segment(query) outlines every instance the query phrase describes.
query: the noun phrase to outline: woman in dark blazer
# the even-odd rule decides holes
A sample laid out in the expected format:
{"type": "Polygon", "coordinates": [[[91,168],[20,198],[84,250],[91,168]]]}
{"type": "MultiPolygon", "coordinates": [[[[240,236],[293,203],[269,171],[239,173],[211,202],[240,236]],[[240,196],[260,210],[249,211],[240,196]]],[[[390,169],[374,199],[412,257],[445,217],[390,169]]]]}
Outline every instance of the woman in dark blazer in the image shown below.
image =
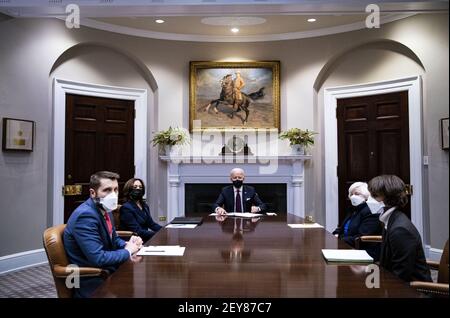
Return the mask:
{"type": "MultiPolygon", "coordinates": [[[[350,245],[355,247],[355,239],[361,236],[368,235],[381,235],[382,228],[379,219],[378,211],[374,211],[372,212],[366,202],[369,197],[368,185],[363,182],[354,182],[349,188],[349,198],[352,204],[352,208],[350,212],[343,221],[341,226],[332,233],[350,245]]],[[[379,244],[369,243],[365,243],[360,247],[366,250],[375,260],[379,260],[379,244]]]]}
{"type": "Polygon", "coordinates": [[[150,214],[150,210],[143,197],[145,193],[145,187],[144,183],[141,179],[133,178],[125,182],[123,192],[127,202],[120,207],[120,225],[123,230],[133,231],[139,235],[142,239],[145,242],[151,238],[156,232],[162,228],[160,225],[154,222],[150,214]]]}
{"type": "Polygon", "coordinates": [[[380,261],[380,265],[393,273],[397,276],[405,281],[423,281],[432,282],[429,268],[427,264],[420,235],[413,223],[410,220],[400,209],[406,205],[408,201],[405,184],[400,178],[394,175],[383,175],[373,178],[369,183],[369,191],[374,199],[384,206],[383,211],[379,218],[383,225],[383,240],[381,246],[380,261]]]}

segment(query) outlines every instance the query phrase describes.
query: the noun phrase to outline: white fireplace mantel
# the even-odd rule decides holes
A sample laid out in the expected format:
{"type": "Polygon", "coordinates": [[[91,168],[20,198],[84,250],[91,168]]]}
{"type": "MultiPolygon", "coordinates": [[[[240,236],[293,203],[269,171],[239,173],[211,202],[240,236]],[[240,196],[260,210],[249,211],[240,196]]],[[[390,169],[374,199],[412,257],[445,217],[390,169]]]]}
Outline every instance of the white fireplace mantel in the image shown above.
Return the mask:
{"type": "Polygon", "coordinates": [[[287,204],[288,212],[301,217],[305,217],[304,186],[304,162],[311,159],[311,155],[286,155],[284,156],[210,156],[206,157],[160,156],[161,160],[166,162],[167,182],[167,219],[169,223],[175,217],[185,215],[185,184],[196,183],[200,184],[211,183],[230,183],[229,173],[232,168],[238,167],[244,169],[246,177],[245,183],[281,183],[286,184],[287,192],[287,204]]]}

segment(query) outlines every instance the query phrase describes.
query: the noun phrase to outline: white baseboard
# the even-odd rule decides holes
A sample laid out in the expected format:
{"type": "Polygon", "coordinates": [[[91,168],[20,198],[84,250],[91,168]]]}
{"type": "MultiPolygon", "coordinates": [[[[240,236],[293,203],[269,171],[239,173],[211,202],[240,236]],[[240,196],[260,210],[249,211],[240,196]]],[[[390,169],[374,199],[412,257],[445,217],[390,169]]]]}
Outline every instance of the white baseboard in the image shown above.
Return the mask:
{"type": "Polygon", "coordinates": [[[425,254],[427,259],[439,262],[441,258],[443,251],[444,250],[440,249],[433,248],[429,245],[425,245],[425,254]]]}
{"type": "Polygon", "coordinates": [[[45,263],[48,263],[47,257],[44,249],[35,249],[37,250],[32,250],[24,252],[8,255],[0,257],[0,274],[2,274],[14,271],[33,266],[45,263]]]}

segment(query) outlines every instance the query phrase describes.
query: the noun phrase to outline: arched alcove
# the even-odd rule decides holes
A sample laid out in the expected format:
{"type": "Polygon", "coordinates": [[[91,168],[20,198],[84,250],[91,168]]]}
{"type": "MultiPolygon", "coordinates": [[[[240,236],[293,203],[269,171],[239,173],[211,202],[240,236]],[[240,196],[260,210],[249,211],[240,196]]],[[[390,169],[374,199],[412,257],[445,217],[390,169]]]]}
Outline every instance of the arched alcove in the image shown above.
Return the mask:
{"type": "MultiPolygon", "coordinates": [[[[159,195],[148,181],[157,177],[156,168],[158,164],[156,151],[148,145],[152,130],[157,129],[158,117],[157,90],[158,86],[153,75],[147,66],[138,58],[129,52],[109,44],[91,43],[80,43],[65,50],[54,62],[49,73],[49,78],[53,103],[53,122],[52,139],[53,147],[50,151],[49,157],[53,159],[48,168],[53,172],[53,197],[48,200],[53,206],[53,224],[59,224],[63,222],[64,199],[58,194],[64,182],[64,165],[65,147],[64,143],[65,129],[65,97],[67,93],[82,95],[131,100],[134,101],[136,114],[134,122],[134,160],[136,176],[145,180],[149,186],[149,193],[153,196],[159,195]]],[[[150,200],[150,205],[157,200],[150,200]]],[[[157,211],[154,207],[151,211],[157,211]]]]}
{"type": "Polygon", "coordinates": [[[318,210],[325,211],[326,228],[331,230],[338,225],[335,215],[338,209],[337,202],[338,198],[336,169],[338,164],[337,157],[337,122],[335,112],[337,99],[358,96],[371,95],[397,91],[407,91],[411,110],[409,114],[411,175],[411,179],[415,184],[415,195],[412,199],[413,207],[412,218],[421,234],[423,234],[422,197],[422,176],[423,170],[421,165],[422,145],[422,78],[425,74],[425,66],[415,52],[400,42],[389,40],[376,40],[356,46],[334,55],[323,65],[314,82],[314,105],[315,129],[319,131],[318,140],[320,147],[314,147],[314,157],[318,158],[314,173],[318,176],[314,191],[324,194],[316,198],[315,205],[318,210]]]}
{"type": "Polygon", "coordinates": [[[121,48],[116,47],[110,44],[93,42],[83,42],[75,45],[67,49],[57,58],[52,67],[50,71],[50,76],[54,73],[56,69],[66,62],[72,59],[82,55],[91,50],[93,51],[102,50],[110,51],[115,53],[127,60],[136,67],[136,69],[142,77],[148,84],[154,92],[158,87],[155,79],[153,75],[146,65],[138,58],[133,54],[121,48]]]}
{"type": "Polygon", "coordinates": [[[318,92],[326,80],[333,72],[338,65],[350,55],[358,51],[363,50],[375,49],[393,52],[397,53],[406,57],[414,61],[424,70],[426,70],[422,62],[419,58],[410,48],[399,42],[391,40],[387,40],[377,40],[358,45],[348,49],[335,55],[327,61],[327,63],[323,66],[315,80],[313,87],[317,93],[318,92]]]}

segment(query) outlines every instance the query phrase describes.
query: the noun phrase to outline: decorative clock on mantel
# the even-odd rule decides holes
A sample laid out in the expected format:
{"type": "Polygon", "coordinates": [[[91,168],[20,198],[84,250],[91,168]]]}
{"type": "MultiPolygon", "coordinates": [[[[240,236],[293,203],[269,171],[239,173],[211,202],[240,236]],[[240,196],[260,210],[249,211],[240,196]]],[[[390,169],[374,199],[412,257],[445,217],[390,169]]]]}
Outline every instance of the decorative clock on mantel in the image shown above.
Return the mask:
{"type": "Polygon", "coordinates": [[[250,150],[244,139],[238,136],[234,135],[234,136],[230,138],[222,148],[221,153],[223,155],[253,155],[253,154],[250,150]]]}

